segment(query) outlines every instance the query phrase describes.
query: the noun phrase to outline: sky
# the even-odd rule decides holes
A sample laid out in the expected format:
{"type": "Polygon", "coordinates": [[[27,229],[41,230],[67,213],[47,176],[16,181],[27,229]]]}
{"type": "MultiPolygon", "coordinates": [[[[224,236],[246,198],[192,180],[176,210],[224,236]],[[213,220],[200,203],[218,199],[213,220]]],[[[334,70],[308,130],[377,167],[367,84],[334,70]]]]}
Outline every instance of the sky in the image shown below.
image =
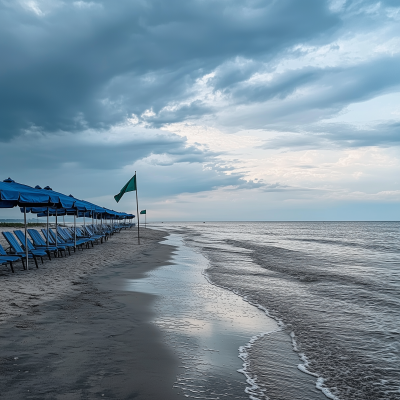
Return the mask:
{"type": "MultiPolygon", "coordinates": [[[[137,171],[139,208],[148,210],[148,221],[249,220],[271,221],[400,220],[400,3],[396,0],[102,0],[95,1],[41,0],[0,0],[0,177],[31,185],[50,186],[55,190],[116,210],[136,213],[135,193],[127,193],[117,205],[113,197],[137,171]]],[[[20,217],[19,210],[0,210],[1,218],[20,217]]]]}

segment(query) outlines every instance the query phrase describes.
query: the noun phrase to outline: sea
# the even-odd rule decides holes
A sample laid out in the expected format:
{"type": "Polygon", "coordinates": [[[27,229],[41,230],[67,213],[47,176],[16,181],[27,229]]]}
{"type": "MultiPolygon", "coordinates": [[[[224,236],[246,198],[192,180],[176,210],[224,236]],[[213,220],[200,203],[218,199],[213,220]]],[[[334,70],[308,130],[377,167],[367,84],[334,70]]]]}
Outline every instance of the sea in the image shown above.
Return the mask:
{"type": "MultiPolygon", "coordinates": [[[[188,249],[187,264],[194,253],[204,260],[203,276],[209,283],[245,302],[267,320],[276,324],[268,331],[255,333],[252,337],[238,346],[236,355],[243,366],[239,372],[245,375],[247,384],[240,388],[246,398],[271,400],[328,398],[338,400],[400,400],[400,222],[227,222],[181,223],[151,224],[154,228],[167,230],[188,249]],[[310,381],[314,389],[307,394],[306,387],[310,381]]],[[[227,298],[224,302],[237,311],[241,306],[233,298],[227,298]]],[[[184,396],[196,398],[213,398],[197,396],[195,390],[184,396]]],[[[240,325],[240,320],[231,317],[232,330],[235,324],[240,325]]],[[[224,296],[213,293],[214,298],[224,296]]],[[[191,282],[194,287],[201,283],[191,282]]],[[[185,302],[175,303],[180,307],[185,302]]]]}

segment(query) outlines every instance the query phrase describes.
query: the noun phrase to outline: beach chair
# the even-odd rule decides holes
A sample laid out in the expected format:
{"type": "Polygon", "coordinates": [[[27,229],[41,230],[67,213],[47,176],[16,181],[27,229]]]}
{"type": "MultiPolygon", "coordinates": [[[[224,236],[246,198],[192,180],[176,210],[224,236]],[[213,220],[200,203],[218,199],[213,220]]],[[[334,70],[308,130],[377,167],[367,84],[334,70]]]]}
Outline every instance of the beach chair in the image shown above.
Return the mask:
{"type": "Polygon", "coordinates": [[[108,236],[112,236],[114,233],[114,232],[111,227],[112,226],[108,225],[104,224],[102,227],[102,230],[108,234],[108,236]]]}
{"type": "MultiPolygon", "coordinates": [[[[21,247],[16,239],[11,233],[12,232],[1,232],[13,251],[13,255],[14,254],[20,257],[25,269],[24,260],[26,258],[26,254],[22,247],[21,247]]],[[[36,254],[36,250],[35,250],[31,252],[30,253],[28,249],[28,259],[34,258],[33,259],[35,263],[37,269],[38,267],[37,258],[36,254]]],[[[41,258],[41,255],[38,256],[41,258]]],[[[43,258],[42,261],[43,263],[43,258]]]]}
{"type": "Polygon", "coordinates": [[[49,232],[53,243],[57,243],[57,245],[60,245],[65,246],[69,253],[70,256],[71,254],[70,249],[71,247],[74,248],[74,243],[69,243],[64,241],[62,237],[58,234],[57,233],[57,238],[55,232],[51,229],[49,229],[49,232]]]}
{"type": "MultiPolygon", "coordinates": [[[[38,251],[40,251],[42,255],[46,255],[50,258],[48,259],[51,260],[50,250],[49,250],[45,248],[36,248],[33,244],[29,239],[27,239],[28,249],[29,253],[33,250],[38,251]]],[[[14,233],[16,237],[17,237],[21,244],[21,246],[25,251],[25,234],[20,230],[15,230],[14,233]]]]}
{"type": "Polygon", "coordinates": [[[76,234],[77,238],[86,240],[88,244],[88,248],[90,243],[91,244],[93,248],[95,239],[93,239],[84,234],[80,228],[78,227],[76,227],[75,230],[76,230],[76,234]]]}
{"type": "Polygon", "coordinates": [[[55,246],[58,250],[60,255],[62,256],[62,252],[64,252],[65,257],[66,255],[66,246],[62,244],[58,243],[56,244],[51,235],[49,234],[47,238],[47,235],[48,233],[46,229],[42,228],[41,231],[43,235],[45,240],[52,246],[55,246]]]}
{"type": "MultiPolygon", "coordinates": [[[[43,260],[43,256],[44,256],[48,255],[46,251],[43,249],[38,249],[33,246],[32,242],[28,239],[27,241],[28,245],[28,253],[31,253],[37,257],[41,258],[42,265],[44,263],[43,260]]],[[[20,240],[21,244],[20,246],[25,254],[25,236],[23,232],[18,230],[14,231],[14,235],[20,240]],[[20,237],[23,241],[22,243],[20,239],[20,237]],[[19,232],[16,235],[15,232],[19,232]]],[[[13,233],[9,232],[12,238],[15,240],[15,237],[11,234],[13,233]]],[[[19,244],[17,240],[17,244],[19,244]]]]}
{"type": "Polygon", "coordinates": [[[114,224],[113,229],[115,233],[119,233],[122,229],[122,227],[118,224],[114,224]]]}
{"type": "MultiPolygon", "coordinates": [[[[74,242],[75,240],[75,235],[73,229],[67,227],[63,229],[64,236],[65,235],[70,241],[74,242]]],[[[76,237],[76,242],[78,247],[78,242],[82,249],[84,244],[87,248],[89,248],[89,240],[86,238],[79,238],[77,234],[76,237]]]]}
{"type": "Polygon", "coordinates": [[[104,235],[102,235],[96,234],[92,231],[90,226],[85,226],[84,230],[87,234],[87,236],[93,239],[98,242],[100,240],[101,243],[103,243],[103,241],[104,235]]]}
{"type": "MultiPolygon", "coordinates": [[[[57,226],[57,232],[64,240],[65,241],[69,243],[75,243],[74,238],[74,236],[67,228],[63,229],[61,227],[57,226]]],[[[88,247],[88,244],[86,240],[77,238],[76,241],[76,245],[79,249],[80,246],[83,251],[83,245],[87,245],[85,246],[88,247]]]]}
{"type": "Polygon", "coordinates": [[[8,255],[0,244],[0,264],[5,265],[3,264],[7,265],[9,262],[11,269],[12,273],[14,273],[13,262],[20,261],[20,257],[18,256],[8,255]]]}
{"type": "Polygon", "coordinates": [[[83,229],[84,228],[76,227],[77,236],[80,238],[82,238],[87,239],[92,246],[93,248],[94,246],[95,241],[96,243],[96,239],[90,237],[83,229]]]}
{"type": "Polygon", "coordinates": [[[50,253],[53,252],[55,257],[57,257],[58,253],[58,248],[55,246],[48,246],[46,242],[45,242],[40,234],[37,230],[33,229],[28,229],[28,232],[33,241],[35,247],[39,249],[42,249],[46,251],[51,260],[50,253]]]}
{"type": "Polygon", "coordinates": [[[104,230],[102,225],[91,225],[91,227],[94,233],[96,234],[103,235],[104,239],[107,240],[108,240],[109,234],[108,232],[104,230]]]}
{"type": "Polygon", "coordinates": [[[91,225],[89,226],[90,232],[91,232],[95,235],[101,236],[103,240],[107,240],[108,239],[108,235],[107,233],[102,231],[101,229],[97,229],[96,225],[91,225]]]}

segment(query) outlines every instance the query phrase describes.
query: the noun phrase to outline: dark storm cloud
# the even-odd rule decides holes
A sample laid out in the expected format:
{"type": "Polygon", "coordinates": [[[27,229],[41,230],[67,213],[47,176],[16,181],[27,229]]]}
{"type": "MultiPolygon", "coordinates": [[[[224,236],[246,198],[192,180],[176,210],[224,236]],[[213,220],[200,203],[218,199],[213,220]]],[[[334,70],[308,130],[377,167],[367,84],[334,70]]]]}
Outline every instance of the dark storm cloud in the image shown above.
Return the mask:
{"type": "MultiPolygon", "coordinates": [[[[271,81],[265,83],[257,82],[253,84],[241,84],[231,89],[231,94],[236,103],[240,104],[259,103],[275,98],[284,99],[291,94],[308,84],[313,83],[323,76],[325,71],[315,68],[305,68],[280,74],[271,81]]],[[[226,89],[225,92],[229,93],[230,89],[226,89]]]]}
{"type": "MultiPolygon", "coordinates": [[[[213,190],[233,185],[236,189],[247,183],[244,179],[242,174],[235,174],[227,175],[216,168],[210,167],[206,169],[197,163],[187,164],[181,165],[175,164],[170,166],[168,175],[159,174],[153,175],[150,186],[145,184],[146,196],[151,196],[158,197],[176,195],[183,193],[196,193],[213,190]]],[[[150,168],[146,173],[150,173],[154,171],[160,171],[157,167],[150,168]]]]}
{"type": "Polygon", "coordinates": [[[305,149],[332,148],[343,148],[374,146],[387,147],[400,145],[400,122],[388,122],[374,125],[367,128],[361,128],[348,124],[322,124],[315,126],[309,126],[308,132],[293,133],[279,136],[266,142],[262,147],[266,149],[293,148],[305,149]]]}
{"type": "Polygon", "coordinates": [[[110,134],[111,139],[98,138],[91,132],[82,133],[74,140],[74,134],[49,135],[35,134],[21,136],[2,144],[2,152],[1,156],[3,179],[10,177],[25,184],[68,188],[72,192],[76,192],[82,197],[109,195],[111,190],[117,192],[124,183],[133,173],[131,169],[124,171],[124,167],[142,162],[139,167],[143,182],[143,188],[148,196],[158,196],[175,195],[181,193],[195,193],[227,186],[249,189],[263,187],[263,184],[244,180],[244,173],[234,173],[229,166],[221,165],[215,153],[188,145],[186,139],[171,133],[157,130],[136,128],[131,130],[131,137],[121,140],[121,131],[118,139],[116,132],[110,134]],[[148,161],[142,161],[149,157],[148,161]]]}
{"type": "Polygon", "coordinates": [[[218,68],[212,80],[211,78],[210,83],[215,91],[221,90],[224,91],[228,88],[238,84],[247,80],[255,73],[263,70],[264,68],[262,64],[258,62],[252,60],[240,59],[236,59],[227,62],[218,68]]]}
{"type": "MultiPolygon", "coordinates": [[[[192,83],[199,77],[211,71],[227,60],[237,57],[270,59],[289,46],[318,38],[340,24],[339,16],[329,11],[327,3],[319,0],[243,1],[196,1],[180,0],[118,1],[104,0],[93,2],[80,2],[66,1],[57,5],[37,2],[37,7],[43,11],[35,13],[21,2],[1,2],[0,7],[0,52],[2,57],[0,80],[0,107],[1,139],[5,140],[33,128],[46,132],[68,131],[73,132],[88,128],[105,129],[134,113],[138,115],[151,108],[156,114],[171,101],[180,101],[190,95],[192,83]]],[[[195,103],[184,108],[182,112],[160,117],[162,121],[173,121],[185,119],[191,115],[210,113],[207,108],[195,103]]]]}
{"type": "Polygon", "coordinates": [[[334,141],[341,146],[350,147],[380,146],[385,147],[396,145],[400,145],[400,122],[384,123],[375,125],[368,129],[354,128],[353,126],[341,124],[327,125],[321,127],[322,135],[326,140],[334,141]]]}
{"type": "Polygon", "coordinates": [[[261,103],[271,99],[283,100],[300,89],[308,89],[307,93],[290,102],[282,103],[281,110],[274,109],[275,119],[272,115],[267,117],[272,123],[282,117],[286,117],[291,114],[317,109],[338,111],[349,103],[364,101],[386,92],[400,89],[400,56],[388,57],[366,62],[350,67],[321,68],[307,67],[278,74],[269,82],[241,83],[233,85],[225,90],[237,104],[261,103]]]}
{"type": "MultiPolygon", "coordinates": [[[[306,131],[313,129],[310,125],[335,115],[350,104],[366,101],[381,95],[400,91],[400,55],[389,57],[383,57],[348,67],[328,67],[324,68],[306,67],[277,74],[273,79],[263,82],[233,84],[225,89],[225,93],[229,93],[231,104],[236,106],[247,105],[231,114],[225,112],[220,116],[222,125],[245,129],[260,129],[264,128],[282,131],[306,131]]],[[[305,146],[310,141],[306,138],[300,138],[305,146]]],[[[379,135],[375,141],[380,142],[379,135]]],[[[310,145],[317,145],[316,141],[310,145]]]]}
{"type": "Polygon", "coordinates": [[[151,123],[155,127],[160,127],[166,124],[177,122],[182,122],[186,120],[195,116],[201,116],[207,114],[211,114],[214,110],[209,106],[205,106],[202,102],[197,100],[187,105],[180,106],[175,110],[163,110],[157,115],[153,117],[147,117],[146,120],[147,123],[151,123]]]}
{"type": "Polygon", "coordinates": [[[203,151],[193,146],[187,146],[186,139],[171,133],[148,129],[136,130],[131,129],[131,138],[120,139],[115,133],[111,133],[109,138],[99,137],[93,133],[81,133],[78,138],[71,134],[45,135],[41,134],[25,135],[3,145],[2,161],[6,164],[13,165],[13,169],[35,169],[39,170],[50,167],[54,170],[67,165],[74,165],[84,169],[115,170],[134,163],[153,155],[160,156],[168,156],[168,163],[172,164],[176,162],[201,163],[214,160],[215,154],[208,151],[203,151]],[[18,160],[17,166],[13,160],[18,160]]]}
{"type": "MultiPolygon", "coordinates": [[[[168,165],[175,162],[206,162],[209,155],[190,147],[173,136],[157,141],[151,140],[124,145],[93,143],[89,152],[80,140],[81,132],[90,129],[104,131],[124,121],[133,114],[153,128],[206,115],[212,116],[221,111],[197,98],[194,86],[198,79],[209,73],[215,73],[205,85],[214,93],[222,93],[225,97],[224,110],[226,114],[220,121],[222,125],[238,128],[265,128],[298,131],[298,135],[284,136],[268,142],[267,147],[316,147],[337,141],[337,146],[385,145],[398,142],[398,126],[387,124],[370,130],[360,131],[349,126],[325,127],[309,125],[335,114],[349,104],[400,89],[400,58],[384,56],[344,67],[304,67],[276,74],[275,69],[281,57],[301,55],[307,50],[292,49],[294,45],[330,43],[344,32],[368,31],[371,24],[381,24],[387,17],[387,7],[397,7],[398,1],[347,0],[334,12],[331,7],[332,2],[317,0],[285,0],[205,1],[175,0],[121,1],[102,0],[93,2],[65,1],[59,4],[38,1],[36,13],[29,9],[29,3],[6,1],[0,2],[0,141],[8,141],[26,132],[56,135],[64,150],[58,154],[51,152],[51,141],[41,141],[42,157],[34,164],[44,166],[51,162],[75,162],[86,168],[119,168],[151,154],[169,154],[173,157],[159,162],[168,165]],[[271,72],[274,78],[264,83],[249,79],[263,72],[271,72]],[[120,154],[113,160],[103,163],[107,153],[120,154]],[[256,107],[241,115],[239,106],[256,107]],[[300,91],[307,93],[301,97],[292,96],[300,91]],[[76,132],[76,137],[59,135],[76,132]]],[[[32,152],[22,143],[20,152],[28,160],[32,152]]]]}

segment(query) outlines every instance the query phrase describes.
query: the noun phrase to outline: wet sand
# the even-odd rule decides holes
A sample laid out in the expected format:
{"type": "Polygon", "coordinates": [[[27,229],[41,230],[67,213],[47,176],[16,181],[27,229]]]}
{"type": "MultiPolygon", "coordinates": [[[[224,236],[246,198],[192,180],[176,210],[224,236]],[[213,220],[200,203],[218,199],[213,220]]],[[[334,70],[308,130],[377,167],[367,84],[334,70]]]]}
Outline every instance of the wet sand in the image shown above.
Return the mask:
{"type": "Polygon", "coordinates": [[[43,266],[26,271],[17,265],[15,275],[3,268],[0,277],[1,314],[0,337],[0,397],[6,399],[94,399],[99,398],[122,399],[178,399],[179,395],[172,388],[178,372],[178,359],[163,342],[160,331],[151,323],[154,295],[143,293],[113,290],[101,284],[113,276],[128,272],[133,279],[142,277],[149,270],[168,263],[173,247],[158,243],[166,234],[161,231],[143,230],[142,244],[138,247],[133,229],[114,235],[107,243],[76,253],[69,257],[46,261],[43,266]]]}

